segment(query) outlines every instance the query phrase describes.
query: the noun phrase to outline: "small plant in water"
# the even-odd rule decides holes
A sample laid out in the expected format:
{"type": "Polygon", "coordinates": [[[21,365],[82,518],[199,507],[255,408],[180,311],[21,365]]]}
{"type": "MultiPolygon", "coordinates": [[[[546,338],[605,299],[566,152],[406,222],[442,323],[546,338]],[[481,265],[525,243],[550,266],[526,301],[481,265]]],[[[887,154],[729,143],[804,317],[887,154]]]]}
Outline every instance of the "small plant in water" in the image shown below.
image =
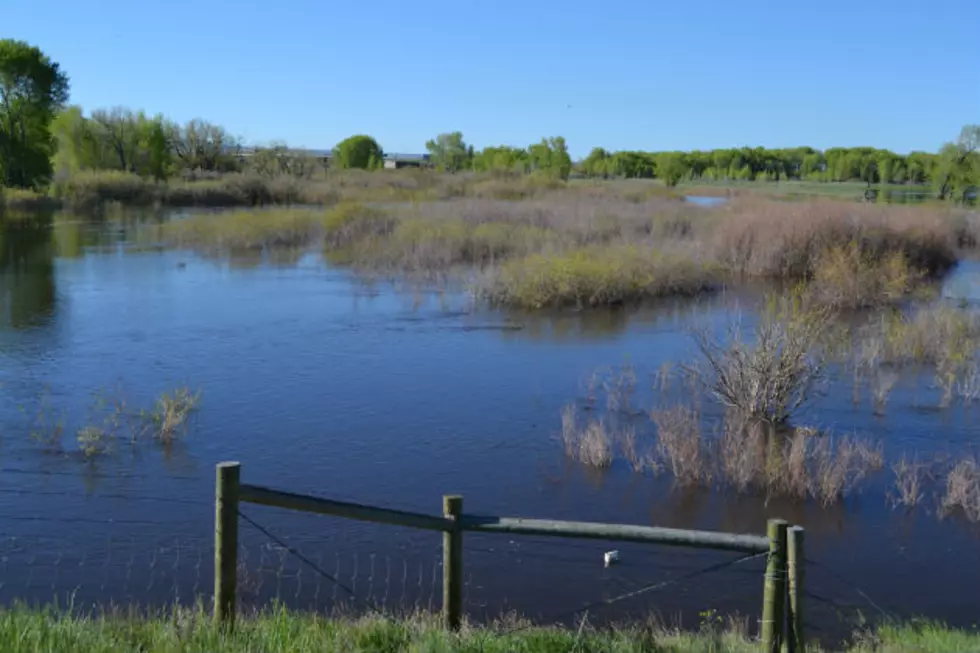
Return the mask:
{"type": "Polygon", "coordinates": [[[911,508],[917,505],[924,497],[923,488],[925,477],[925,469],[918,461],[916,456],[909,460],[904,456],[897,462],[891,466],[895,476],[893,502],[896,506],[901,505],[911,508]]]}
{"type": "Polygon", "coordinates": [[[946,481],[946,490],[941,502],[941,507],[943,514],[948,514],[959,508],[970,521],[980,521],[980,466],[975,459],[965,459],[958,462],[948,473],[946,481]]]}
{"type": "Polygon", "coordinates": [[[170,393],[165,393],[158,398],[152,410],[144,415],[153,426],[154,437],[164,443],[170,443],[180,436],[184,431],[187,420],[199,403],[200,393],[192,393],[188,387],[178,387],[170,393]]]}
{"type": "Polygon", "coordinates": [[[113,446],[114,434],[100,427],[89,425],[80,429],[76,435],[76,439],[80,450],[85,457],[89,459],[112,452],[113,446]]]}

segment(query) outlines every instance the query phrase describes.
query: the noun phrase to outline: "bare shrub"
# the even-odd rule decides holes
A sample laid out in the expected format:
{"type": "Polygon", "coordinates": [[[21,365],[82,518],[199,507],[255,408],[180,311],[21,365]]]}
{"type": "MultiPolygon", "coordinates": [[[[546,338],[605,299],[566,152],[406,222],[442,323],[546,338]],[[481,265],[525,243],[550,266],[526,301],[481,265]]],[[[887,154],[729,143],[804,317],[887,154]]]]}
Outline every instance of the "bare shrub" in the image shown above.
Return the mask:
{"type": "Polygon", "coordinates": [[[704,380],[711,395],[747,422],[762,421],[772,424],[782,424],[801,406],[811,398],[823,373],[823,364],[818,354],[819,340],[829,323],[830,315],[822,309],[804,308],[799,295],[786,298],[772,299],[760,318],[753,344],[745,343],[739,319],[730,330],[727,342],[713,340],[704,329],[694,331],[694,339],[707,367],[707,375],[702,375],[696,365],[687,369],[704,380]]]}
{"type": "Polygon", "coordinates": [[[958,461],[947,473],[945,493],[941,501],[941,507],[943,514],[949,514],[958,509],[971,521],[980,521],[980,466],[975,459],[971,458],[958,461]]]}
{"type": "Polygon", "coordinates": [[[824,200],[790,203],[746,198],[732,200],[723,210],[725,216],[715,233],[715,244],[719,258],[729,270],[738,275],[800,279],[811,278],[820,256],[830,248],[857,243],[862,254],[877,259],[893,252],[903,253],[909,267],[935,275],[947,270],[956,261],[951,225],[945,217],[924,207],[902,207],[824,200]]]}

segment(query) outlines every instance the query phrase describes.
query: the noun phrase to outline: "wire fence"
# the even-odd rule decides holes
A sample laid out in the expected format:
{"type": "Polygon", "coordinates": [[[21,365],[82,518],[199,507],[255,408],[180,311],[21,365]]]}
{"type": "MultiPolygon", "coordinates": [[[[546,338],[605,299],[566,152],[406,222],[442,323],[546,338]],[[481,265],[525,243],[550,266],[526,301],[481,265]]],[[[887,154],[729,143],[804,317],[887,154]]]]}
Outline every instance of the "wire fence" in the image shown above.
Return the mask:
{"type": "MultiPolygon", "coordinates": [[[[110,486],[101,492],[77,493],[52,487],[0,486],[0,600],[4,602],[166,605],[210,601],[214,580],[213,489],[206,479],[194,479],[188,491],[172,495],[110,486]]],[[[465,539],[463,606],[467,618],[484,623],[508,623],[509,615],[520,615],[536,623],[578,625],[586,615],[591,625],[657,616],[668,625],[698,629],[706,614],[741,615],[754,632],[761,605],[765,553],[746,555],[651,545],[468,533],[465,539]],[[616,548],[619,562],[606,567],[602,554],[616,548]]],[[[275,601],[297,609],[327,611],[341,608],[399,613],[441,609],[442,549],[441,534],[249,505],[239,512],[238,599],[242,611],[264,608],[275,601]]],[[[819,557],[806,558],[805,623],[808,637],[832,642],[850,634],[855,627],[884,619],[906,619],[912,616],[838,570],[840,566],[819,557]]],[[[142,478],[134,475],[113,478],[127,482],[142,478]]]]}

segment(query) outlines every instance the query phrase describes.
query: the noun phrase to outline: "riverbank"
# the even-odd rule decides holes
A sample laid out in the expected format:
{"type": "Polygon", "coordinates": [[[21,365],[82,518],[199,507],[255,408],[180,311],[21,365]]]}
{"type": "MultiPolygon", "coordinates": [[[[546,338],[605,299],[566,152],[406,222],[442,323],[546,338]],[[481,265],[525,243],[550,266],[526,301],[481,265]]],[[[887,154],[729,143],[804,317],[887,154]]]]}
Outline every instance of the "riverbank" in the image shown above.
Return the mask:
{"type": "MultiPolygon", "coordinates": [[[[149,618],[118,612],[96,616],[69,615],[34,609],[16,608],[0,612],[0,646],[5,653],[34,653],[41,651],[104,653],[127,651],[182,653],[323,653],[327,652],[364,653],[415,651],[502,653],[521,651],[528,653],[600,653],[684,653],[707,652],[757,653],[760,645],[738,628],[723,630],[714,615],[696,633],[665,628],[652,621],[608,629],[545,627],[511,619],[486,626],[467,626],[458,634],[446,632],[431,614],[402,618],[374,615],[355,618],[331,617],[273,609],[238,621],[232,633],[223,632],[203,609],[179,609],[149,618]]],[[[859,653],[965,653],[980,651],[980,633],[952,630],[938,624],[917,624],[885,627],[855,634],[851,642],[824,650],[812,643],[807,649],[859,653]]]]}

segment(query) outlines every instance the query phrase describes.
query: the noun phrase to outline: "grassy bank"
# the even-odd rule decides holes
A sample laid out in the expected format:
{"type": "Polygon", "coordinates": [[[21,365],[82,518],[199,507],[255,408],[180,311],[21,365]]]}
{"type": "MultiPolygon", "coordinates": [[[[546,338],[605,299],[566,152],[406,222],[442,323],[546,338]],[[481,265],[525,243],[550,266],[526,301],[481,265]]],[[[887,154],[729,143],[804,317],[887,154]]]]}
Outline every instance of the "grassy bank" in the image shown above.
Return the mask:
{"type": "MultiPolygon", "coordinates": [[[[692,633],[668,629],[654,624],[633,624],[608,629],[537,627],[515,620],[484,626],[467,626],[458,634],[445,632],[434,617],[426,615],[404,618],[369,616],[357,618],[330,618],[278,609],[241,619],[232,633],[221,632],[203,610],[178,610],[158,616],[146,617],[116,613],[94,617],[67,616],[43,611],[17,608],[0,612],[0,646],[5,653],[71,652],[76,653],[115,653],[121,651],[139,651],[143,653],[394,653],[398,652],[551,653],[635,653],[758,652],[759,643],[748,638],[740,629],[722,630],[717,624],[692,633]]],[[[980,635],[929,624],[888,627],[857,634],[850,643],[829,650],[854,653],[961,653],[980,651],[980,635]]]]}

